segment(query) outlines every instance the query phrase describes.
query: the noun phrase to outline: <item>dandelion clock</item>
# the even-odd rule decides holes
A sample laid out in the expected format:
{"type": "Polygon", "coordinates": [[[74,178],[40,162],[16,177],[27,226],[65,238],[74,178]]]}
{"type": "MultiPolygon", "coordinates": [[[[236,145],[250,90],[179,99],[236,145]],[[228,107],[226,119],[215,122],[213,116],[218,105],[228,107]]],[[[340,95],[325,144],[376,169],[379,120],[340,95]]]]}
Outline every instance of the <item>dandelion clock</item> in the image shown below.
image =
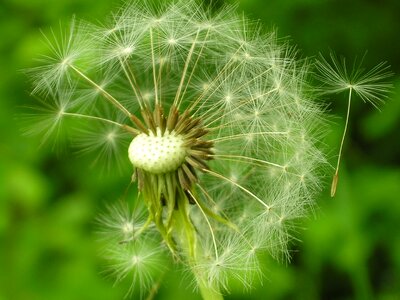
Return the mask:
{"type": "MultiPolygon", "coordinates": [[[[316,89],[309,84],[311,61],[298,58],[295,49],[277,37],[274,31],[263,31],[258,24],[238,15],[233,7],[227,6],[215,11],[208,10],[200,2],[189,0],[154,6],[144,1],[128,2],[102,23],[92,24],[74,19],[60,37],[56,34],[45,36],[51,53],[43,58],[42,65],[30,71],[34,86],[33,92],[40,105],[34,113],[31,131],[41,134],[44,140],[54,140],[62,127],[75,128],[78,135],[74,141],[84,149],[90,149],[95,159],[110,169],[118,169],[122,164],[130,169],[135,196],[115,206],[111,205],[98,219],[102,226],[101,233],[106,243],[105,254],[117,281],[129,278],[132,282],[131,291],[136,290],[143,298],[150,293],[170,268],[179,268],[194,282],[193,286],[204,299],[220,299],[228,292],[232,281],[239,282],[246,289],[251,287],[264,271],[259,259],[259,253],[266,253],[279,260],[289,258],[288,244],[295,236],[298,222],[313,207],[316,193],[320,190],[326,160],[321,148],[321,139],[326,131],[323,103],[316,101],[316,89]]],[[[326,60],[319,65],[326,78],[338,75],[326,60]]]]}

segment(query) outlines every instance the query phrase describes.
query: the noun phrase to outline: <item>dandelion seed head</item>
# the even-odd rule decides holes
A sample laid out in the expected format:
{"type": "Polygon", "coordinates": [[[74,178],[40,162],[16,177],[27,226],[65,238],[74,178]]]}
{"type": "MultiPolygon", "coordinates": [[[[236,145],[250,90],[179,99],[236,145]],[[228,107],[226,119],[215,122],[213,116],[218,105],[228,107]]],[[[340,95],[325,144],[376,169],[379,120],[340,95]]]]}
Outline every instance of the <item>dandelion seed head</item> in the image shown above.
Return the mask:
{"type": "MultiPolygon", "coordinates": [[[[106,165],[109,170],[121,169],[137,193],[132,206],[124,205],[111,206],[98,218],[104,229],[99,233],[105,244],[105,252],[117,281],[129,277],[143,294],[159,277],[156,269],[168,259],[191,272],[195,281],[217,293],[228,290],[232,277],[247,288],[260,273],[259,251],[266,251],[278,259],[288,259],[288,244],[295,238],[298,222],[313,207],[316,193],[322,188],[320,170],[326,163],[324,152],[320,149],[325,130],[323,108],[316,100],[317,93],[309,83],[312,64],[306,60],[299,60],[295,48],[278,39],[275,32],[264,32],[260,25],[236,13],[234,7],[227,5],[213,12],[194,0],[179,0],[174,3],[164,3],[158,6],[145,2],[126,3],[103,24],[72,23],[69,29],[58,37],[54,33],[47,39],[51,53],[44,58],[45,64],[33,70],[34,94],[44,99],[39,100],[40,107],[31,118],[37,124],[28,130],[41,134],[46,139],[61,132],[60,128],[74,118],[73,146],[91,155],[96,163],[106,165]]],[[[376,81],[385,77],[384,68],[380,67],[366,74],[358,72],[352,77],[338,65],[329,66],[323,62],[318,66],[324,75],[326,88],[336,91],[351,89],[367,102],[379,103],[379,94],[388,87],[376,81]]]]}

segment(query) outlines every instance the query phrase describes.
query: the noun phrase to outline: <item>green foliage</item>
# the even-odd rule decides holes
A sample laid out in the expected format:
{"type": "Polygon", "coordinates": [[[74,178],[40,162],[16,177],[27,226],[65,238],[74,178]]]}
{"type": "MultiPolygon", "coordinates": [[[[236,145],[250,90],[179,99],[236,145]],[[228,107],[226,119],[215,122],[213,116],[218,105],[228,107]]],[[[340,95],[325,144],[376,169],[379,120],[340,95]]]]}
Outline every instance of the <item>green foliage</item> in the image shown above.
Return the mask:
{"type": "MultiPolygon", "coordinates": [[[[40,138],[35,139],[21,135],[18,114],[30,99],[27,80],[20,70],[37,65],[33,58],[45,48],[40,42],[39,28],[47,32],[50,26],[58,27],[59,19],[69,20],[72,14],[95,21],[105,16],[113,4],[108,1],[27,1],[7,0],[1,2],[0,19],[0,30],[2,38],[0,42],[0,128],[1,134],[0,157],[0,299],[122,299],[131,282],[125,282],[125,287],[113,288],[113,281],[101,274],[104,262],[97,256],[99,250],[93,234],[95,230],[94,220],[99,208],[121,197],[130,180],[117,174],[100,173],[98,167],[90,168],[91,161],[65,153],[60,160],[48,146],[39,147],[40,138]]],[[[320,200],[315,216],[301,225],[308,230],[300,232],[300,242],[295,245],[292,265],[283,266],[263,257],[267,271],[264,283],[248,294],[248,299],[369,299],[395,299],[399,297],[400,267],[400,208],[398,198],[400,191],[399,143],[400,93],[397,87],[380,113],[354,101],[349,134],[345,150],[337,196],[331,199],[327,188],[320,200]]],[[[395,14],[400,10],[398,1],[340,1],[280,1],[242,0],[238,6],[268,25],[276,25],[282,35],[290,35],[307,56],[328,52],[328,47],[349,57],[362,54],[369,49],[366,63],[373,65],[382,60],[387,60],[396,74],[400,73],[398,32],[399,20],[395,14]]],[[[182,279],[178,271],[169,273],[155,299],[196,299],[186,277],[182,279]]],[[[344,121],[340,118],[327,143],[331,145],[333,165],[344,121]]],[[[332,106],[334,112],[341,116],[345,114],[345,98],[339,96],[332,106]]],[[[243,299],[242,288],[238,286],[226,299],[243,299]]]]}

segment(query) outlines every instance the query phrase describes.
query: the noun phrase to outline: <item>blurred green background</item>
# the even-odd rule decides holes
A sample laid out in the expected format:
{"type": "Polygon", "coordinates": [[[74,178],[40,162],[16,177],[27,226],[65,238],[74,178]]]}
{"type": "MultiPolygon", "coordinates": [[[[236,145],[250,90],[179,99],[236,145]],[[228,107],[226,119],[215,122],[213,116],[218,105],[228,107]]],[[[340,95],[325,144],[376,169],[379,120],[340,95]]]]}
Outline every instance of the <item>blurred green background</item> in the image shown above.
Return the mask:
{"type": "MultiPolygon", "coordinates": [[[[328,55],[330,49],[351,59],[368,51],[365,62],[367,66],[373,66],[383,60],[388,61],[396,75],[393,79],[395,87],[381,113],[360,101],[354,101],[351,119],[351,126],[346,145],[337,196],[332,199],[328,196],[330,179],[326,178],[326,188],[318,199],[319,209],[301,226],[306,229],[299,232],[301,241],[293,245],[293,259],[291,264],[280,264],[266,259],[264,282],[247,294],[236,288],[226,299],[400,299],[400,61],[400,0],[239,0],[239,9],[269,27],[277,26],[280,37],[289,36],[304,56],[314,56],[321,52],[328,55]]],[[[105,0],[0,0],[0,289],[0,299],[122,299],[129,286],[129,281],[113,287],[113,281],[101,275],[104,262],[99,258],[94,233],[94,218],[105,203],[119,199],[131,179],[117,174],[107,175],[92,167],[88,157],[79,157],[68,151],[60,156],[49,147],[39,147],[39,139],[21,135],[18,113],[33,100],[29,95],[30,85],[22,70],[35,65],[34,57],[43,51],[40,29],[47,31],[50,26],[58,26],[59,21],[67,22],[74,13],[79,18],[95,21],[103,19],[118,2],[105,0]]],[[[161,286],[157,299],[199,299],[178,272],[172,272],[161,286]]],[[[327,141],[332,164],[338,148],[346,107],[344,96],[322,100],[331,101],[330,110],[336,117],[327,141]]]]}

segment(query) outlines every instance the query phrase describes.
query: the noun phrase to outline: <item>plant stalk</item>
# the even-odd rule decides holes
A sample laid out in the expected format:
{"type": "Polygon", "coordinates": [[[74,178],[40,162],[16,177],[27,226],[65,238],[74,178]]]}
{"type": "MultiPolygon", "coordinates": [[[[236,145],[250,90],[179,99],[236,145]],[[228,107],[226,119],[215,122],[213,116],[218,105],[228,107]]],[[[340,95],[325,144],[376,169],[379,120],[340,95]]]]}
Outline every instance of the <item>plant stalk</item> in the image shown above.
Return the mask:
{"type": "Polygon", "coordinates": [[[204,300],[223,300],[223,298],[222,294],[218,291],[209,287],[204,284],[203,284],[201,279],[197,278],[196,280],[197,280],[201,295],[203,299],[204,300]]]}

